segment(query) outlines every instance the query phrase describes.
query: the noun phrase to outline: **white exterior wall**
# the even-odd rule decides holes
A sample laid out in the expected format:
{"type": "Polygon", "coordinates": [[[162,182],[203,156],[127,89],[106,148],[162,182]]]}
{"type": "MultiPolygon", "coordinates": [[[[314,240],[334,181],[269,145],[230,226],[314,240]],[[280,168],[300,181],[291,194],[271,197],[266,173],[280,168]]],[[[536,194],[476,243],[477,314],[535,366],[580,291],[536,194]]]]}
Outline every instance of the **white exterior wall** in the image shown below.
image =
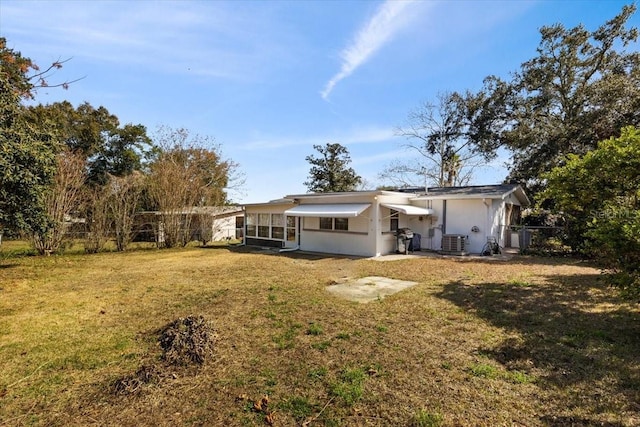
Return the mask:
{"type": "MultiPolygon", "coordinates": [[[[215,219],[213,222],[213,234],[212,240],[215,241],[226,240],[224,239],[230,238],[235,239],[236,235],[236,216],[228,216],[230,217],[215,219]]],[[[244,216],[242,214],[238,216],[244,216]]]]}
{"type": "MultiPolygon", "coordinates": [[[[363,256],[376,256],[374,237],[375,233],[371,230],[373,207],[369,207],[363,213],[356,217],[352,217],[348,218],[348,231],[337,231],[319,230],[319,217],[305,217],[301,218],[300,242],[300,249],[307,251],[363,256]]],[[[356,200],[350,199],[349,203],[371,203],[367,200],[356,200]]],[[[336,200],[331,201],[327,199],[326,203],[336,203],[336,200]]]]}
{"type": "Polygon", "coordinates": [[[468,236],[469,250],[470,253],[480,253],[486,241],[486,237],[491,231],[492,225],[488,220],[491,213],[491,200],[487,200],[488,206],[484,203],[482,199],[465,199],[461,200],[448,200],[446,210],[446,234],[458,234],[468,236]],[[472,232],[471,229],[475,226],[479,228],[479,232],[472,232]]]}

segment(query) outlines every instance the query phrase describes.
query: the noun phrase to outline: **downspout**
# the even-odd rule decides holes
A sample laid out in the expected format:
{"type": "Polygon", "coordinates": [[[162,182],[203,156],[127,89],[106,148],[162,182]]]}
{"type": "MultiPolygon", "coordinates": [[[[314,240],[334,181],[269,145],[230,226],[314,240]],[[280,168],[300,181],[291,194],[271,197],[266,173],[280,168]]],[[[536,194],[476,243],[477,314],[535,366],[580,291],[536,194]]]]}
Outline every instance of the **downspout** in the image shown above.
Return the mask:
{"type": "Polygon", "coordinates": [[[446,234],[446,228],[447,208],[447,201],[445,198],[443,201],[443,218],[441,234],[444,235],[446,234]]]}
{"type": "Polygon", "coordinates": [[[489,203],[487,203],[487,199],[483,198],[482,200],[485,205],[487,209],[486,210],[485,227],[486,229],[485,234],[485,238],[488,242],[488,238],[493,236],[491,230],[490,217],[491,217],[490,213],[491,205],[491,199],[489,199],[489,203]]]}

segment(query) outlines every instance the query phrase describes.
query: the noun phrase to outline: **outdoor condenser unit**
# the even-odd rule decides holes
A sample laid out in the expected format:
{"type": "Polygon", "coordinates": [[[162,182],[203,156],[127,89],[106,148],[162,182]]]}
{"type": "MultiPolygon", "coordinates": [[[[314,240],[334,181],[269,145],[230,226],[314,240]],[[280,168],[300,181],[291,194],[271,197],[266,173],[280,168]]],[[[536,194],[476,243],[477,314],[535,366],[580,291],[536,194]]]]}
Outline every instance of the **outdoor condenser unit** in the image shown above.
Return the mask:
{"type": "Polygon", "coordinates": [[[466,255],[468,252],[468,237],[464,235],[447,234],[442,236],[442,252],[460,255],[466,255]]]}

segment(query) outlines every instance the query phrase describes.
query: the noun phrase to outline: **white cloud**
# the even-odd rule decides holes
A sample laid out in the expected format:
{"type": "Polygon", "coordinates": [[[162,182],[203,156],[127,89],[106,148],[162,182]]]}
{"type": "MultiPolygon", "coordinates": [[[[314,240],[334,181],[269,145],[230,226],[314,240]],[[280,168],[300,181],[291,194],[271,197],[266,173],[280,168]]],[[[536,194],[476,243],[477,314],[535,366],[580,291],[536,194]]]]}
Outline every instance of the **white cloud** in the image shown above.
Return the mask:
{"type": "Polygon", "coordinates": [[[349,76],[360,66],[364,63],[382,47],[387,43],[390,42],[393,37],[407,22],[404,18],[407,14],[402,14],[413,1],[400,1],[386,0],[379,8],[375,14],[359,31],[351,42],[341,53],[342,63],[340,71],[332,78],[329,81],[321,92],[321,96],[326,100],[338,82],[349,76]]]}
{"type": "Polygon", "coordinates": [[[49,52],[66,57],[82,58],[107,66],[118,64],[131,68],[136,66],[166,73],[184,73],[238,80],[252,79],[275,57],[283,61],[287,54],[278,41],[282,34],[271,21],[255,15],[247,5],[219,2],[48,2],[12,3],[3,8],[2,19],[3,35],[11,39],[13,34],[21,36],[19,50],[25,50],[33,58],[45,57],[49,52]]]}
{"type": "Polygon", "coordinates": [[[241,147],[246,150],[267,149],[272,149],[296,146],[303,146],[324,145],[328,143],[339,143],[342,145],[348,145],[374,143],[389,141],[395,137],[392,127],[382,127],[370,126],[372,127],[358,128],[342,133],[333,133],[324,135],[306,136],[300,137],[296,136],[280,137],[259,137],[241,147]]]}

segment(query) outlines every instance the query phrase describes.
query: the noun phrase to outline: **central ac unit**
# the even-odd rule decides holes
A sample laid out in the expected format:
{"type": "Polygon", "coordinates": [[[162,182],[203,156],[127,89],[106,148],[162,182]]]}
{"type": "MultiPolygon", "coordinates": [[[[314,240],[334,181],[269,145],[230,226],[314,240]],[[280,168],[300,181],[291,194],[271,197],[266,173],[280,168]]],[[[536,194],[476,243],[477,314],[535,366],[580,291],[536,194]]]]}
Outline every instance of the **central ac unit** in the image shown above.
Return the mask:
{"type": "Polygon", "coordinates": [[[442,236],[442,252],[451,254],[462,255],[466,255],[468,252],[468,237],[464,235],[447,234],[442,236]]]}

